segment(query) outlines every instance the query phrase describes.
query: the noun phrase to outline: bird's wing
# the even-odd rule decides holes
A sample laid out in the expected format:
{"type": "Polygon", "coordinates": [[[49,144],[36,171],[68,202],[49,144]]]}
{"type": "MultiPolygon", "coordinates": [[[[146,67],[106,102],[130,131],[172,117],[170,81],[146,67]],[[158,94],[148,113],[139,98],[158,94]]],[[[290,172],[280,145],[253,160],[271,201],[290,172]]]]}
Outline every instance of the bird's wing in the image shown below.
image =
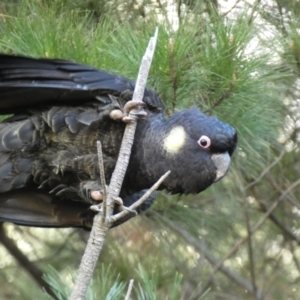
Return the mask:
{"type": "MultiPolygon", "coordinates": [[[[86,103],[97,100],[101,95],[106,94],[118,95],[127,90],[134,91],[135,82],[126,78],[102,70],[65,60],[55,59],[37,59],[19,56],[0,54],[0,114],[6,114],[15,113],[25,108],[35,108],[40,105],[83,105],[86,103]]],[[[150,89],[146,88],[143,101],[152,109],[162,111],[164,107],[158,95],[150,89]]]]}

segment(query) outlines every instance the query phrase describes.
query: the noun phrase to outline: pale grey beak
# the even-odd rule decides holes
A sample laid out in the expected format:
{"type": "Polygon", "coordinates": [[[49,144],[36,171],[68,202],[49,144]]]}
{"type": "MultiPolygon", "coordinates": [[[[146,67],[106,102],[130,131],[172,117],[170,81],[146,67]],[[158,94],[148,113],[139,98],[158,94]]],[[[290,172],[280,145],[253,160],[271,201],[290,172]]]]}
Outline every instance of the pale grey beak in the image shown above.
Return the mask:
{"type": "Polygon", "coordinates": [[[211,157],[217,169],[216,172],[216,177],[214,182],[216,182],[223,178],[227,172],[230,164],[230,156],[227,151],[226,153],[214,154],[211,157]]]}

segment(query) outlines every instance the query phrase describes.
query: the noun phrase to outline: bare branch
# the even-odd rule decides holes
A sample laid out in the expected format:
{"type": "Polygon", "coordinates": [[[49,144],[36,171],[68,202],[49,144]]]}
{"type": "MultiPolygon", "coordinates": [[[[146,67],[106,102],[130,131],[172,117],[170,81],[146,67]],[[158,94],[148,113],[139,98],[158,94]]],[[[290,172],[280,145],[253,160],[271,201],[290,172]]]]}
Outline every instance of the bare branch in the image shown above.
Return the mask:
{"type": "Polygon", "coordinates": [[[220,16],[223,17],[224,17],[229,14],[232,10],[236,8],[236,7],[240,1],[241,0],[236,0],[235,4],[227,11],[220,16]]]}
{"type": "Polygon", "coordinates": [[[1,221],[0,226],[0,242],[17,261],[32,277],[35,281],[41,288],[45,289],[46,292],[54,298],[52,299],[58,299],[47,282],[43,279],[43,273],[40,269],[36,267],[34,263],[30,261],[27,257],[17,246],[14,241],[7,236],[4,229],[3,223],[1,221]]]}
{"type": "Polygon", "coordinates": [[[254,15],[257,10],[256,10],[261,1],[262,0],[256,0],[254,4],[252,5],[251,14],[250,12],[250,17],[248,18],[248,22],[250,25],[253,21],[254,17],[254,15]]]}
{"type": "Polygon", "coordinates": [[[129,300],[133,286],[134,282],[134,279],[131,279],[129,283],[128,289],[127,292],[125,299],[125,300],[129,300]]]}
{"type": "Polygon", "coordinates": [[[255,264],[253,250],[253,245],[251,229],[250,223],[249,212],[249,208],[247,199],[244,197],[245,206],[244,207],[245,217],[246,221],[246,225],[248,236],[248,252],[250,267],[251,280],[252,282],[254,293],[256,300],[259,300],[257,289],[255,269],[255,264]]]}
{"type": "MultiPolygon", "coordinates": [[[[256,295],[261,292],[258,290],[254,289],[252,284],[244,278],[227,267],[223,265],[222,261],[220,261],[212,255],[210,251],[201,243],[194,237],[186,231],[168,220],[164,220],[169,224],[171,228],[177,232],[189,243],[205,256],[205,258],[216,268],[217,267],[224,274],[230,278],[239,285],[251,293],[251,294],[256,295]]],[[[201,291],[189,299],[199,299],[202,294],[206,291],[208,287],[206,285],[204,286],[201,285],[201,291]]]]}
{"type": "MultiPolygon", "coordinates": [[[[286,198],[290,204],[295,206],[296,207],[300,210],[300,205],[296,202],[297,200],[294,195],[286,195],[286,198]]],[[[284,191],[279,187],[275,181],[272,176],[268,176],[268,179],[272,185],[274,189],[275,189],[282,194],[284,191]]]]}
{"type": "MultiPolygon", "coordinates": [[[[270,215],[276,208],[281,201],[298,185],[300,184],[300,179],[299,179],[292,184],[269,208],[266,212],[256,224],[251,228],[250,233],[251,234],[252,234],[259,229],[261,225],[265,222],[270,215]]],[[[213,279],[214,275],[220,268],[228,258],[232,256],[248,239],[249,238],[249,234],[243,238],[238,242],[237,242],[223,259],[219,261],[219,262],[215,267],[212,272],[210,277],[207,281],[203,286],[201,295],[207,290],[211,283],[213,279]]]]}
{"type": "Polygon", "coordinates": [[[113,223],[114,223],[119,220],[126,216],[130,211],[134,210],[146,201],[151,195],[155,190],[157,190],[160,185],[167,177],[171,172],[172,171],[168,171],[148,190],[147,191],[140,199],[135,202],[128,208],[130,210],[124,210],[117,214],[110,217],[110,222],[113,223]]]}
{"type": "Polygon", "coordinates": [[[244,187],[243,191],[245,191],[259,182],[260,182],[263,177],[275,166],[279,163],[285,153],[285,150],[282,150],[279,156],[266,168],[263,171],[255,180],[250,183],[245,187],[244,187]]]}
{"type": "Polygon", "coordinates": [[[103,200],[102,204],[103,210],[102,218],[102,222],[105,222],[107,216],[106,211],[107,213],[107,195],[105,178],[104,167],[102,151],[102,146],[100,141],[97,141],[97,151],[99,167],[100,178],[101,186],[101,192],[103,196],[103,200]]]}
{"type": "MultiPolygon", "coordinates": [[[[271,213],[269,217],[270,220],[279,227],[284,234],[288,237],[293,240],[299,245],[300,245],[300,239],[292,230],[292,229],[286,226],[272,213],[271,213]]],[[[259,201],[260,206],[265,213],[267,210],[267,206],[261,199],[257,199],[258,203],[259,201]]]]}
{"type": "MultiPolygon", "coordinates": [[[[130,158],[132,143],[133,145],[135,131],[137,124],[137,117],[133,107],[128,114],[131,120],[126,126],[122,141],[116,166],[111,178],[107,194],[106,219],[102,222],[102,214],[97,214],[94,219],[93,225],[84,255],[83,255],[73,290],[69,299],[72,300],[79,300],[84,299],[93,274],[94,269],[100,254],[108,231],[111,224],[108,220],[113,213],[114,207],[114,199],[119,196],[120,191],[130,158]]],[[[137,79],[132,101],[142,102],[147,79],[155,49],[158,32],[158,28],[156,28],[155,35],[150,40],[144,56],[142,60],[139,72],[137,79]]]]}
{"type": "Polygon", "coordinates": [[[11,18],[15,19],[17,18],[9,15],[7,15],[0,13],[0,17],[4,18],[3,19],[7,18],[11,18]]]}
{"type": "Polygon", "coordinates": [[[290,248],[290,250],[292,254],[295,265],[298,271],[299,274],[300,272],[300,263],[297,257],[296,258],[295,248],[292,241],[289,242],[290,248]]]}
{"type": "MultiPolygon", "coordinates": [[[[243,238],[235,244],[223,259],[219,260],[215,260],[214,267],[209,278],[206,283],[202,285],[201,290],[197,293],[197,297],[192,299],[198,299],[208,289],[212,282],[214,278],[215,274],[218,270],[224,272],[224,268],[226,269],[223,264],[229,258],[248,240],[250,235],[253,235],[254,232],[258,230],[276,208],[280,202],[284,200],[290,192],[300,184],[300,178],[286,189],[282,194],[266,211],[266,212],[256,224],[249,230],[248,235],[243,238]]],[[[252,285],[247,281],[247,288],[244,284],[244,286],[247,290],[255,295],[257,299],[260,299],[262,292],[260,289],[254,290],[252,285]]],[[[187,240],[193,245],[199,247],[199,250],[202,245],[193,237],[189,236],[187,240]]],[[[181,229],[178,229],[175,225],[168,222],[171,226],[171,227],[181,233],[181,229]]],[[[210,261],[209,256],[205,254],[207,259],[212,263],[212,260],[210,261]]],[[[246,282],[240,281],[241,286],[246,282]]],[[[187,237],[187,234],[181,234],[185,237],[187,237]]],[[[229,277],[236,281],[233,277],[229,277]]]]}

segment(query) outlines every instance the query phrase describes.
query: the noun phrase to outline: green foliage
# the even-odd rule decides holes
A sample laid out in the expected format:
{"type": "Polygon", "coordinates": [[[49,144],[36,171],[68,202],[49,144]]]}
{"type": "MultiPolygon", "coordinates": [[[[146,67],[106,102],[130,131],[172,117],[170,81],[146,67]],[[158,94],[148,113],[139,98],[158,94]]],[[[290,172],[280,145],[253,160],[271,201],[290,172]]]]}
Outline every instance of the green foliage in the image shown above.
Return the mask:
{"type": "MultiPolygon", "coordinates": [[[[249,19],[242,14],[238,19],[226,21],[215,16],[211,22],[194,18],[190,21],[189,16],[182,20],[180,29],[175,31],[169,23],[162,24],[159,29],[159,39],[149,81],[149,85],[156,89],[164,101],[168,112],[194,105],[205,111],[216,114],[222,119],[229,122],[238,128],[241,154],[238,158],[239,170],[253,179],[268,162],[268,157],[272,147],[277,148],[278,127],[283,123],[283,106],[279,96],[283,87],[272,82],[289,75],[281,72],[275,72],[273,67],[268,65],[272,52],[259,54],[260,49],[250,49],[259,29],[253,24],[249,24],[249,19]],[[249,142],[255,138],[255,143],[249,142]]],[[[80,9],[64,10],[62,5],[58,1],[41,5],[34,1],[11,7],[18,13],[9,18],[5,18],[0,27],[0,48],[2,52],[7,52],[40,57],[57,57],[70,59],[115,72],[135,79],[145,47],[158,21],[154,17],[146,22],[137,20],[134,29],[130,22],[115,23],[109,18],[104,18],[99,22],[93,22],[89,13],[83,13],[80,9]]]]}
{"type": "Polygon", "coordinates": [[[1,121],[7,118],[8,117],[10,116],[8,115],[0,115],[0,121],[1,121]]]}
{"type": "MultiPolygon", "coordinates": [[[[126,288],[125,283],[119,281],[119,275],[116,275],[116,271],[109,266],[106,269],[102,264],[100,272],[100,275],[97,275],[88,292],[86,298],[89,300],[98,299],[113,300],[124,299],[125,289],[126,288]]],[[[67,280],[60,275],[54,268],[50,268],[49,273],[45,277],[46,280],[50,285],[58,299],[63,300],[68,299],[71,291],[70,281],[68,285],[67,280]]],[[[74,271],[69,270],[68,274],[71,275],[71,283],[74,284],[76,273],[75,275],[74,271]]]]}
{"type": "MultiPolygon", "coordinates": [[[[123,300],[127,292],[128,284],[120,280],[120,274],[109,265],[107,266],[101,265],[96,272],[95,277],[88,291],[86,298],[88,300],[100,299],[111,300],[116,300],[121,299],[123,300]]],[[[136,281],[133,286],[134,288],[131,293],[131,296],[137,297],[134,299],[143,300],[154,300],[158,298],[157,288],[160,284],[158,274],[153,272],[150,274],[144,270],[140,265],[137,271],[137,276],[136,281]]],[[[76,274],[71,269],[67,273],[71,280],[67,280],[60,275],[54,268],[50,268],[48,273],[45,277],[46,281],[49,283],[59,300],[63,300],[67,299],[71,291],[70,283],[74,284],[76,274]]],[[[182,276],[175,274],[173,282],[169,287],[168,299],[173,300],[179,299],[181,291],[180,291],[182,276]]],[[[48,297],[48,295],[44,295],[44,297],[48,297]]]]}
{"type": "MultiPolygon", "coordinates": [[[[161,284],[158,280],[158,278],[157,273],[156,273],[152,271],[150,276],[149,272],[143,269],[139,266],[139,273],[141,277],[141,284],[140,282],[138,288],[139,298],[137,299],[144,300],[156,300],[159,296],[158,292],[156,291],[158,286],[161,284]]],[[[169,290],[168,292],[167,290],[168,299],[173,300],[179,299],[181,294],[181,286],[182,276],[175,274],[173,284],[168,286],[169,290]]],[[[165,295],[161,295],[161,299],[165,297],[165,295]]]]}
{"type": "MultiPolygon", "coordinates": [[[[212,268],[205,255],[183,235],[173,230],[170,224],[185,230],[202,245],[206,246],[214,257],[222,259],[238,241],[248,235],[247,227],[252,226],[265,214],[264,205],[268,208],[300,177],[299,152],[299,60],[300,56],[299,21],[292,13],[286,13],[281,20],[273,4],[274,15],[258,2],[250,10],[243,0],[244,8],[234,10],[232,15],[224,16],[216,10],[216,1],[211,5],[206,5],[207,1],[180,1],[181,6],[175,5],[177,12],[181,10],[178,28],[170,20],[166,5],[156,6],[153,1],[134,2],[132,7],[123,1],[43,1],[32,0],[28,1],[5,1],[0,4],[0,51],[39,57],[53,57],[69,59],[101,68],[132,78],[136,76],[145,47],[157,24],[159,28],[159,38],[148,84],[159,93],[165,104],[167,114],[193,105],[235,126],[239,134],[238,149],[233,158],[233,165],[226,178],[199,195],[184,196],[160,194],[153,208],[144,216],[140,216],[120,227],[110,231],[88,299],[124,299],[130,278],[135,279],[132,299],[201,299],[195,296],[211,275],[212,268]],[[281,160],[269,169],[283,148],[287,150],[281,160]]],[[[270,217],[251,237],[251,243],[240,246],[238,252],[226,262],[226,266],[252,284],[253,278],[250,274],[254,268],[255,285],[263,290],[266,296],[275,299],[296,299],[299,294],[298,244],[299,218],[299,190],[296,186],[273,214],[277,221],[270,217]],[[251,244],[254,258],[254,263],[250,254],[251,244]]],[[[72,275],[82,254],[87,234],[79,231],[59,230],[25,229],[8,225],[6,229],[26,255],[47,272],[47,280],[61,299],[66,299],[73,281],[72,275]],[[49,262],[56,271],[48,267],[49,262]]],[[[38,299],[43,297],[37,289],[30,289],[25,273],[12,268],[13,262],[9,260],[0,266],[2,282],[11,282],[11,287],[0,288],[0,299],[38,299]]],[[[230,298],[253,299],[253,295],[229,276],[217,272],[210,290],[205,299],[217,299],[230,298]]],[[[277,1],[278,7],[290,8],[286,1],[277,1]]],[[[2,257],[8,254],[0,248],[2,257]]]]}

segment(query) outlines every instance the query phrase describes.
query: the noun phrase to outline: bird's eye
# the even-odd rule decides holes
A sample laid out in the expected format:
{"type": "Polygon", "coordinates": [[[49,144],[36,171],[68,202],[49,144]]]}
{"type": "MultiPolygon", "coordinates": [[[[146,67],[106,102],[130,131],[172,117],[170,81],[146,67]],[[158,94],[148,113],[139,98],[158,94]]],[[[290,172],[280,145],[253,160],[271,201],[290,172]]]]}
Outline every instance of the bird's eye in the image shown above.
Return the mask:
{"type": "Polygon", "coordinates": [[[202,135],[198,141],[198,144],[203,148],[208,148],[211,144],[211,142],[210,138],[204,135],[203,136],[202,135]]]}

